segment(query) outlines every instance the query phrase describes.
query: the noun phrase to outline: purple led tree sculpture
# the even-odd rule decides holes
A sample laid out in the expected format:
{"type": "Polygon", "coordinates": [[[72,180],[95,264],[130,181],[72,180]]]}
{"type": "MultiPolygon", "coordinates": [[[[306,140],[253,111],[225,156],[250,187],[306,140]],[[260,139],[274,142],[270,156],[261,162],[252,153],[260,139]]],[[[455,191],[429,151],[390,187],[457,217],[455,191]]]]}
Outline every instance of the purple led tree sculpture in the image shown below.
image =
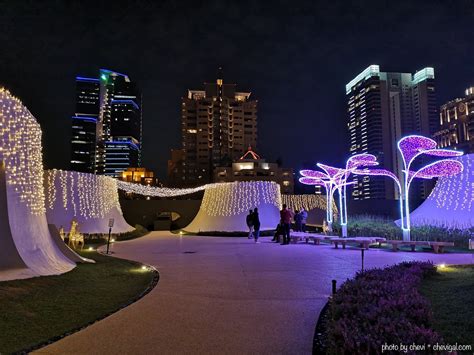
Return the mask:
{"type": "Polygon", "coordinates": [[[347,186],[354,183],[346,183],[351,173],[361,167],[375,166],[379,164],[378,163],[375,156],[371,154],[363,153],[351,156],[347,161],[343,179],[343,184],[339,190],[339,194],[342,218],[341,219],[341,225],[342,233],[343,237],[347,237],[347,221],[348,223],[347,214],[347,186]],[[342,187],[342,191],[340,190],[342,187]]]}
{"type": "Polygon", "coordinates": [[[353,170],[353,174],[380,176],[386,176],[392,178],[398,188],[400,195],[400,203],[401,225],[403,233],[403,240],[410,241],[410,221],[409,198],[409,189],[411,184],[415,178],[428,179],[439,177],[455,175],[463,171],[463,166],[461,162],[451,159],[442,159],[429,164],[416,171],[411,171],[412,165],[416,158],[422,155],[426,155],[440,157],[453,157],[463,155],[463,152],[453,150],[441,149],[436,149],[436,142],[429,138],[416,135],[411,135],[400,139],[397,145],[401,155],[403,163],[403,176],[402,181],[393,173],[384,169],[357,169],[353,170]]]}
{"type": "Polygon", "coordinates": [[[353,184],[347,182],[347,178],[349,175],[345,169],[336,168],[318,162],[317,166],[324,170],[332,183],[332,195],[337,189],[339,200],[339,211],[340,221],[342,232],[342,237],[347,237],[347,215],[345,201],[346,200],[344,194],[347,184],[353,184]]]}
{"type": "Polygon", "coordinates": [[[332,233],[333,214],[333,210],[332,206],[333,204],[334,184],[330,177],[324,173],[319,171],[309,170],[301,170],[300,173],[303,177],[298,180],[305,185],[324,186],[326,191],[326,220],[328,224],[328,230],[332,233]]]}
{"type": "Polygon", "coordinates": [[[346,196],[347,192],[347,186],[354,183],[347,181],[351,173],[361,167],[373,166],[378,164],[374,155],[368,154],[359,154],[350,157],[346,163],[346,168],[344,169],[334,167],[319,163],[316,165],[324,171],[303,170],[299,173],[304,176],[298,180],[302,183],[309,185],[320,185],[325,187],[326,191],[327,210],[326,210],[328,226],[329,231],[332,231],[333,214],[332,209],[333,199],[333,195],[336,190],[338,191],[339,199],[340,220],[343,237],[347,237],[347,200],[346,196]]]}

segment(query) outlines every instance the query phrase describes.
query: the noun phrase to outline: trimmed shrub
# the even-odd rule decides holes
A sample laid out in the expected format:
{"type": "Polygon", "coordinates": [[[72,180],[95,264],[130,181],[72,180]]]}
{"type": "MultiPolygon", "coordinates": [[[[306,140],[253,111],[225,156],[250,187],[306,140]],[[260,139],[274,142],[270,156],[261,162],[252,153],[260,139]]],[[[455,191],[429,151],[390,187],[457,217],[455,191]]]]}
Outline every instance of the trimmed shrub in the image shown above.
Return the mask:
{"type": "Polygon", "coordinates": [[[443,227],[431,226],[421,226],[412,228],[411,237],[412,240],[435,241],[445,241],[454,242],[456,247],[464,248],[468,248],[468,240],[474,238],[474,227],[467,230],[456,229],[443,227]]]}
{"type": "MultiPolygon", "coordinates": [[[[112,233],[112,236],[118,241],[122,241],[137,238],[146,235],[149,231],[144,227],[138,224],[136,224],[134,230],[129,232],[123,233],[118,234],[112,233]]],[[[84,234],[86,244],[102,244],[107,242],[108,237],[108,233],[99,234],[84,234]]]]}
{"type": "Polygon", "coordinates": [[[146,235],[149,231],[144,227],[136,223],[134,231],[119,234],[116,236],[116,240],[120,241],[132,239],[140,237],[146,235]]]}
{"type": "Polygon", "coordinates": [[[436,270],[433,264],[425,262],[406,262],[384,269],[373,269],[362,273],[358,273],[355,278],[344,283],[330,301],[330,318],[328,328],[328,351],[335,354],[380,353],[383,344],[432,344],[443,341],[441,336],[431,328],[432,320],[432,313],[429,302],[418,292],[418,286],[424,277],[435,274],[436,270]]]}
{"type": "MultiPolygon", "coordinates": [[[[402,235],[401,228],[395,224],[393,220],[377,216],[365,215],[358,215],[348,217],[348,235],[352,237],[362,236],[367,237],[383,237],[389,239],[402,239],[402,235]]],[[[422,241],[443,241],[454,242],[456,247],[467,248],[469,239],[474,237],[474,228],[464,230],[444,227],[432,226],[428,226],[411,227],[411,239],[422,241]]],[[[336,233],[341,233],[340,223],[335,222],[333,228],[336,233]]]]}
{"type": "MultiPolygon", "coordinates": [[[[212,236],[233,237],[247,237],[248,235],[248,230],[247,232],[243,231],[236,231],[232,232],[226,231],[201,231],[194,234],[201,236],[212,236]]],[[[272,236],[276,232],[273,230],[261,230],[259,235],[261,236],[259,237],[268,236],[272,236]]]]}

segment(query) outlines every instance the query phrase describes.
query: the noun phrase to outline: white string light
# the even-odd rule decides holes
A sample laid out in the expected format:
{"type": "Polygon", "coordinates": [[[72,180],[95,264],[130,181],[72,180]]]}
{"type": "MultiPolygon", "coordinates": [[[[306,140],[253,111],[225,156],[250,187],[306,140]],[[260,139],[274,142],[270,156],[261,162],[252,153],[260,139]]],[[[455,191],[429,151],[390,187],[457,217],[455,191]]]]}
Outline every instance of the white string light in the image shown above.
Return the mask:
{"type": "Polygon", "coordinates": [[[229,216],[236,215],[247,212],[252,209],[262,204],[271,204],[280,209],[281,207],[281,202],[280,185],[274,182],[258,181],[252,181],[248,182],[237,182],[213,184],[212,189],[206,189],[201,205],[201,207],[209,216],[229,216]]]}
{"type": "Polygon", "coordinates": [[[49,210],[53,210],[55,205],[55,201],[61,201],[61,208],[72,211],[74,216],[81,216],[87,219],[92,218],[104,218],[111,209],[115,208],[121,211],[117,188],[117,180],[106,176],[89,174],[72,171],[50,170],[45,172],[47,177],[45,180],[47,186],[45,187],[46,193],[47,206],[49,210]]]}
{"type": "Polygon", "coordinates": [[[118,189],[122,190],[128,193],[132,193],[146,196],[157,197],[172,197],[186,195],[191,194],[208,189],[213,188],[221,183],[209,184],[204,185],[194,188],[185,188],[181,189],[177,188],[166,188],[156,187],[144,185],[117,180],[117,185],[118,189]]]}
{"type": "MultiPolygon", "coordinates": [[[[313,195],[282,195],[282,202],[287,205],[289,209],[296,210],[300,210],[303,208],[308,211],[313,209],[317,209],[326,210],[327,206],[325,205],[327,204],[325,196],[312,194],[313,195]]],[[[333,212],[337,213],[337,208],[335,203],[333,200],[333,212]]]]}
{"type": "Polygon", "coordinates": [[[474,207],[474,171],[472,155],[468,155],[455,159],[462,161],[464,168],[462,173],[453,177],[440,178],[437,183],[435,188],[426,200],[433,200],[438,209],[442,209],[456,211],[463,211],[472,212],[474,207]]]}
{"type": "Polygon", "coordinates": [[[19,199],[19,203],[25,203],[31,214],[40,215],[45,213],[45,199],[43,187],[43,172],[42,149],[41,139],[42,133],[39,125],[34,117],[18,98],[11,95],[9,91],[4,88],[0,87],[0,160],[3,160],[5,164],[7,184],[12,186],[19,199]]]}

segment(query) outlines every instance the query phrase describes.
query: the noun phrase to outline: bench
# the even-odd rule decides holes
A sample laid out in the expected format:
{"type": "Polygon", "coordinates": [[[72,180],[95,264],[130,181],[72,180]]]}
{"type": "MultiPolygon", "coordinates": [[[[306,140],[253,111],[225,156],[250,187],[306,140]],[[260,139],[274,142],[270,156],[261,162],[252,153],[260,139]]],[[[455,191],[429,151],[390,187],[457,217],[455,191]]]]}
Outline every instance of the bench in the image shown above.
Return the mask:
{"type": "Polygon", "coordinates": [[[449,242],[427,241],[414,241],[392,240],[388,240],[384,242],[391,245],[393,251],[398,251],[400,246],[405,246],[407,245],[411,247],[411,251],[416,251],[416,246],[427,246],[432,248],[435,253],[441,253],[444,251],[444,247],[453,247],[455,242],[449,242]]]}
{"type": "Polygon", "coordinates": [[[355,244],[362,248],[367,249],[369,249],[369,246],[372,244],[385,242],[386,240],[385,238],[371,237],[355,237],[351,238],[333,238],[329,241],[334,244],[336,249],[338,249],[338,245],[341,244],[343,249],[347,248],[346,247],[346,244],[355,244]]]}
{"type": "Polygon", "coordinates": [[[323,241],[330,241],[335,238],[339,238],[335,236],[321,235],[314,235],[307,238],[310,240],[312,240],[315,245],[320,245],[320,242],[323,241]]]}
{"type": "Polygon", "coordinates": [[[338,237],[324,235],[320,234],[311,233],[299,232],[291,232],[290,235],[290,239],[291,243],[295,244],[299,241],[303,241],[307,243],[311,240],[315,245],[319,245],[322,240],[330,240],[338,237]]]}

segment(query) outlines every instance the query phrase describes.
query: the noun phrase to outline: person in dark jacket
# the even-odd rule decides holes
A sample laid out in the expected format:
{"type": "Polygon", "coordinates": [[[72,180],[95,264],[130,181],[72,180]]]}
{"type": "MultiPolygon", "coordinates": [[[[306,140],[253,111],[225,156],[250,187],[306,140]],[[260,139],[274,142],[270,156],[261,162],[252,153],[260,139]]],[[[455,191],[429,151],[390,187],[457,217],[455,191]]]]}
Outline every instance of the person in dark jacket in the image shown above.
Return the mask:
{"type": "Polygon", "coordinates": [[[274,236],[272,240],[273,241],[277,243],[280,243],[280,237],[283,237],[285,233],[283,225],[283,222],[280,220],[279,224],[277,225],[276,230],[274,236]]]}
{"type": "Polygon", "coordinates": [[[301,216],[302,232],[306,232],[306,226],[308,214],[304,207],[300,212],[301,216]]]}
{"type": "Polygon", "coordinates": [[[300,232],[302,231],[302,216],[300,212],[299,211],[295,211],[294,219],[295,225],[295,231],[300,232]]]}
{"type": "Polygon", "coordinates": [[[285,245],[289,244],[290,240],[290,226],[293,216],[292,212],[288,209],[286,204],[283,204],[283,208],[280,212],[280,216],[282,221],[284,233],[282,246],[283,245],[285,245]]]}
{"type": "Polygon", "coordinates": [[[248,239],[251,239],[253,236],[253,211],[251,210],[249,210],[249,214],[246,217],[246,223],[249,229],[248,239]]]}
{"type": "Polygon", "coordinates": [[[260,223],[258,211],[258,208],[255,208],[252,215],[253,216],[253,220],[254,236],[255,243],[259,243],[258,241],[260,230],[260,223]]]}

